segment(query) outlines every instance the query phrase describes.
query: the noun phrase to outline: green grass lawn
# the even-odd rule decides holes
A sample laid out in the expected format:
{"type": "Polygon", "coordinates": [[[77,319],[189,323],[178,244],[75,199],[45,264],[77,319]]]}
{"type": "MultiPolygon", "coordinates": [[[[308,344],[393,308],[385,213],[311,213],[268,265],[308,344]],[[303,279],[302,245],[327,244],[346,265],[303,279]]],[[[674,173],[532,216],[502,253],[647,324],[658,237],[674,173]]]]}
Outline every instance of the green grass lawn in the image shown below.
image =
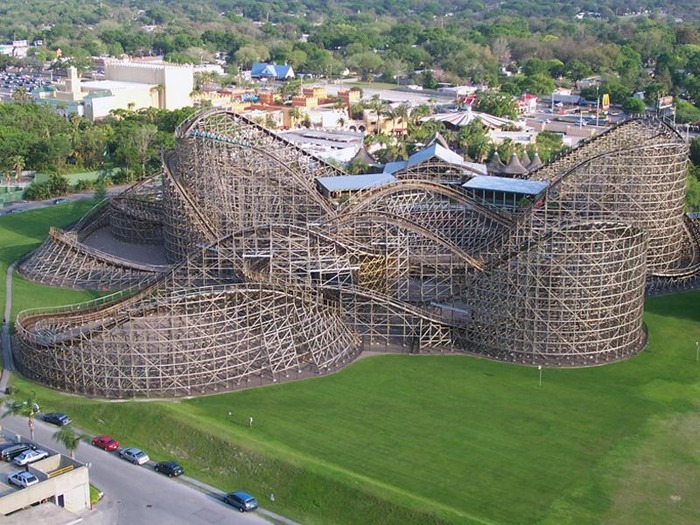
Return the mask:
{"type": "MultiPolygon", "coordinates": [[[[3,215],[0,219],[0,304],[4,312],[5,298],[5,275],[10,264],[26,253],[39,246],[46,236],[50,226],[64,227],[75,222],[94,206],[94,200],[80,200],[15,214],[3,215]]],[[[50,306],[75,303],[91,299],[99,295],[94,292],[68,290],[39,285],[20,278],[15,275],[13,282],[12,320],[22,309],[46,306],[50,306]]]]}
{"type": "MultiPolygon", "coordinates": [[[[63,395],[14,377],[13,384],[22,394],[35,391],[44,410],[66,410],[85,431],[113,433],[124,445],[144,447],[153,460],[178,459],[191,474],[224,490],[243,488],[259,496],[262,505],[304,523],[372,524],[449,523],[482,524],[695,524],[700,522],[700,448],[700,363],[695,362],[695,341],[700,340],[700,291],[647,300],[645,319],[651,336],[647,350],[628,361],[596,368],[569,370],[544,370],[542,387],[538,387],[538,370],[459,355],[437,356],[388,355],[360,360],[337,374],[305,381],[189,400],[108,403],[63,395]]],[[[5,239],[0,264],[5,265],[41,241],[46,221],[69,221],[90,206],[83,209],[57,207],[0,218],[0,239],[5,239]]],[[[50,289],[15,279],[16,303],[28,306],[91,298],[88,294],[50,289]]]]}
{"type": "Polygon", "coordinates": [[[544,371],[542,387],[538,387],[537,370],[463,356],[382,356],[361,360],[336,375],[259,389],[183,401],[105,403],[61,395],[17,380],[14,384],[24,391],[34,388],[45,406],[69,411],[81,426],[93,432],[113,432],[124,444],[145,447],[153,459],[177,458],[190,473],[225,490],[245,488],[260,496],[264,505],[305,523],[428,523],[655,524],[663,519],[673,524],[695,524],[700,516],[700,454],[696,445],[700,422],[700,363],[695,362],[695,340],[700,339],[699,291],[648,300],[646,319],[650,332],[649,349],[627,362],[590,369],[544,371]],[[255,418],[252,428],[247,426],[249,416],[255,418]]]}

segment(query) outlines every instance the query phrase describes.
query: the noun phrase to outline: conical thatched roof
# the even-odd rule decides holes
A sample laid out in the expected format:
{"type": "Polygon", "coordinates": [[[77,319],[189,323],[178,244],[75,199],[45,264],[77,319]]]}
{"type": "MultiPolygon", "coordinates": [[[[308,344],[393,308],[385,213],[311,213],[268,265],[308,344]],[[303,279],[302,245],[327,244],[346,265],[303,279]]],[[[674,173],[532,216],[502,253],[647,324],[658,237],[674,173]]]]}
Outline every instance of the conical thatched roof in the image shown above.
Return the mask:
{"type": "Polygon", "coordinates": [[[449,150],[450,149],[448,144],[444,137],[440,133],[436,131],[432,136],[426,143],[424,147],[428,147],[435,143],[439,144],[445,148],[449,150]]]}
{"type": "Polygon", "coordinates": [[[535,152],[534,156],[531,162],[527,165],[527,169],[530,173],[531,172],[543,166],[543,164],[537,152],[535,152]]]}
{"type": "Polygon", "coordinates": [[[357,152],[353,158],[350,162],[361,162],[369,166],[377,165],[377,162],[372,156],[366,149],[364,143],[361,143],[360,147],[357,152]]]}
{"type": "Polygon", "coordinates": [[[528,155],[526,150],[524,151],[522,156],[520,158],[520,163],[522,166],[527,168],[531,162],[531,160],[528,155]]]}
{"type": "Polygon", "coordinates": [[[522,166],[520,162],[516,153],[513,153],[510,160],[508,164],[502,172],[509,175],[524,175],[528,173],[528,170],[522,166]]]}
{"type": "Polygon", "coordinates": [[[503,173],[506,166],[503,163],[500,159],[499,152],[495,151],[490,161],[486,165],[488,174],[499,174],[503,173]]]}

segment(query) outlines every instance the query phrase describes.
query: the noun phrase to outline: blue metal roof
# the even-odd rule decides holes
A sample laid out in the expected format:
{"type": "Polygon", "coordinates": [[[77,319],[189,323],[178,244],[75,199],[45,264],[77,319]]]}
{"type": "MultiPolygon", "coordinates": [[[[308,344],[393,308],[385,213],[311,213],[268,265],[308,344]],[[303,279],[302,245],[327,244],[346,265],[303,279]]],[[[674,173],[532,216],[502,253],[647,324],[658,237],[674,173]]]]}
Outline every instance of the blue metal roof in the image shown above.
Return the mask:
{"type": "Polygon", "coordinates": [[[476,176],[461,186],[467,189],[498,191],[528,195],[537,195],[543,190],[548,187],[549,183],[542,181],[526,180],[492,176],[476,176]]]}
{"type": "Polygon", "coordinates": [[[271,65],[264,63],[254,63],[251,68],[251,77],[270,76],[274,76],[274,68],[271,68],[271,65]]]}
{"type": "Polygon", "coordinates": [[[294,73],[292,67],[289,65],[282,65],[263,63],[254,63],[251,68],[251,77],[255,78],[262,77],[266,77],[280,79],[285,79],[289,77],[294,77],[294,73]]]}
{"type": "Polygon", "coordinates": [[[407,161],[399,161],[387,163],[382,171],[385,173],[394,173],[402,169],[420,164],[434,158],[439,159],[449,164],[460,166],[479,173],[486,173],[486,167],[481,164],[471,162],[467,162],[458,154],[444,147],[436,142],[435,142],[411,155],[407,161]]]}
{"type": "Polygon", "coordinates": [[[277,79],[283,79],[289,76],[293,77],[294,73],[290,65],[274,65],[274,69],[277,79]]]}
{"type": "Polygon", "coordinates": [[[348,191],[356,191],[376,186],[389,184],[398,181],[393,175],[384,173],[377,174],[349,175],[330,177],[320,177],[316,179],[318,184],[322,186],[329,192],[348,191]]]}

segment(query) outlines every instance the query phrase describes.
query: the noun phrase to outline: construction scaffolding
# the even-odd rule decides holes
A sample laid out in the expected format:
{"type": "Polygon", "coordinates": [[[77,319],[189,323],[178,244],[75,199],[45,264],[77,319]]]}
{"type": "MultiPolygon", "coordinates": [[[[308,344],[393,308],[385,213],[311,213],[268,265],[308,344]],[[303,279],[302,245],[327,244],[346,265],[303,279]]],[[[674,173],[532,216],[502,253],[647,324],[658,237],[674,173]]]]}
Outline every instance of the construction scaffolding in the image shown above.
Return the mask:
{"type": "Polygon", "coordinates": [[[655,119],[626,121],[526,176],[549,184],[535,199],[514,210],[504,210],[470,196],[457,185],[443,183],[445,172],[471,178],[459,161],[451,167],[427,157],[423,172],[419,163],[395,183],[359,191],[341,204],[335,205],[316,190],[316,178],[342,176],[343,172],[234,112],[214,108],[189,118],[176,132],[176,151],[163,156],[163,178],[145,183],[97,208],[71,232],[53,231],[46,243],[19,268],[25,277],[64,286],[119,289],[118,294],[69,308],[20,312],[16,322],[15,361],[20,372],[56,389],[105,397],[189,396],[317,375],[342,367],[367,348],[409,352],[467,352],[527,365],[588,366],[619,360],[639,352],[647,342],[642,322],[645,287],[695,281],[700,273],[700,227],[682,212],[688,146],[672,128],[655,119]],[[83,245],[85,236],[106,227],[117,239],[162,245],[170,266],[151,266],[123,260],[83,245]]]}

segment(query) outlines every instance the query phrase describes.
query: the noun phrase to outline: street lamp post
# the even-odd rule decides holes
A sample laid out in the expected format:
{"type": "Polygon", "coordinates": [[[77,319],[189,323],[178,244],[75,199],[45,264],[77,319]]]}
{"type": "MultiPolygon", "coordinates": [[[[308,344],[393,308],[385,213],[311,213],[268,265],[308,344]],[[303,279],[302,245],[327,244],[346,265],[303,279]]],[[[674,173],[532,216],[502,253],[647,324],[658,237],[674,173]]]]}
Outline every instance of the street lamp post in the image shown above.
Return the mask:
{"type": "Polygon", "coordinates": [[[539,376],[539,387],[543,386],[542,385],[542,365],[538,366],[539,376]]]}
{"type": "Polygon", "coordinates": [[[599,87],[600,86],[596,85],[596,127],[599,126],[599,108],[600,104],[599,91],[599,87]]]}
{"type": "Polygon", "coordinates": [[[700,341],[697,341],[695,342],[696,346],[696,362],[700,361],[700,341]]]}

